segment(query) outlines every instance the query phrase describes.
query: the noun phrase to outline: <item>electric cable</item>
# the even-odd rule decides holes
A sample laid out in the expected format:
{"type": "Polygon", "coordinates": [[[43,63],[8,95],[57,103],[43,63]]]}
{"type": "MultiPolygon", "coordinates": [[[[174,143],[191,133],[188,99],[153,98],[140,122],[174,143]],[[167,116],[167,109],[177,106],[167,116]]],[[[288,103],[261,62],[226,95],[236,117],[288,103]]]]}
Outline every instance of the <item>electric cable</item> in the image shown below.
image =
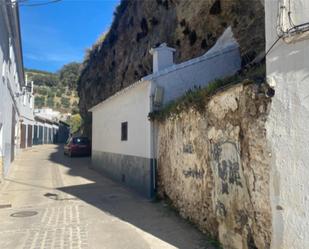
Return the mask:
{"type": "Polygon", "coordinates": [[[35,7],[40,6],[47,5],[55,3],[62,1],[63,0],[52,0],[50,1],[38,3],[21,3],[20,6],[31,7],[35,7]]]}
{"type": "Polygon", "coordinates": [[[287,7],[283,4],[282,0],[279,0],[278,5],[279,3],[279,11],[277,17],[277,33],[279,37],[288,36],[297,33],[303,33],[307,31],[309,31],[309,22],[301,23],[303,24],[295,25],[295,24],[292,18],[291,4],[291,0],[289,0],[288,5],[288,10],[287,7]],[[285,30],[283,30],[283,25],[284,27],[283,20],[283,11],[286,10],[287,12],[287,16],[289,23],[290,27],[285,30]]]}
{"type": "Polygon", "coordinates": [[[18,4],[20,6],[33,7],[46,5],[56,3],[61,1],[63,0],[52,0],[44,2],[40,2],[34,3],[36,2],[29,2],[32,0],[17,0],[14,2],[0,2],[0,5],[9,5],[14,6],[18,4]]]}
{"type": "Polygon", "coordinates": [[[278,37],[275,41],[270,47],[265,54],[264,57],[265,58],[273,48],[283,36],[278,36],[278,37]]]}

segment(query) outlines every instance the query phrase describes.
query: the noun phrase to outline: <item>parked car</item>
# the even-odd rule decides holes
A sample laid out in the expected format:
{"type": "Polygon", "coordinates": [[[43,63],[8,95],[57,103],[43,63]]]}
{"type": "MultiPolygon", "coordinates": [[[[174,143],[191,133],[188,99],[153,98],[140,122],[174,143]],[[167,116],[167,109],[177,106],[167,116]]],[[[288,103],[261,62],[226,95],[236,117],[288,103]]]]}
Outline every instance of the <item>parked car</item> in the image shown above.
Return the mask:
{"type": "Polygon", "coordinates": [[[90,156],[91,154],[91,144],[90,140],[86,137],[71,137],[68,141],[66,145],[64,147],[64,154],[70,156],[90,156]]]}

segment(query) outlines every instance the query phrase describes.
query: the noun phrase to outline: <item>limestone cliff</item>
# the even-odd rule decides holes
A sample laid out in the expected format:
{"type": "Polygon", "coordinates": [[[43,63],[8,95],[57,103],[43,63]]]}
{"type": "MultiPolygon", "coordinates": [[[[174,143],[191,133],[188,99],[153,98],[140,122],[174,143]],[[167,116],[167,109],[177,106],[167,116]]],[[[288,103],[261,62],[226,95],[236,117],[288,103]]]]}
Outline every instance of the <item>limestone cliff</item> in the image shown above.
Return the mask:
{"type": "Polygon", "coordinates": [[[81,113],[85,120],[86,131],[90,131],[91,120],[88,109],[123,88],[133,83],[143,76],[152,72],[152,58],[148,52],[150,48],[164,42],[177,49],[175,57],[177,63],[203,54],[212,46],[227,26],[232,26],[233,31],[240,45],[244,64],[253,59],[259,52],[264,51],[264,9],[260,0],[153,0],[146,1],[134,0],[123,0],[116,10],[114,20],[110,29],[104,39],[93,47],[84,63],[82,72],[79,81],[78,89],[80,100],[79,105],[81,113]]]}

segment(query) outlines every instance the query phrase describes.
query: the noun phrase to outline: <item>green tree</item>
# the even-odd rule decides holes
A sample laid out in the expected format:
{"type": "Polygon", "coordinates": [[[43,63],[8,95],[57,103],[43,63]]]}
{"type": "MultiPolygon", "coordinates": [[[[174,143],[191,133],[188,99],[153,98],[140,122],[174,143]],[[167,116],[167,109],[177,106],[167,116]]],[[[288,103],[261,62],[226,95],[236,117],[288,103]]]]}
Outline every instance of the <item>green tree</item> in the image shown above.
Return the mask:
{"type": "Polygon", "coordinates": [[[55,93],[51,90],[53,89],[48,89],[47,92],[47,97],[50,98],[54,98],[55,97],[55,93]]]}
{"type": "Polygon", "coordinates": [[[37,90],[38,94],[43,95],[47,95],[48,91],[48,89],[44,86],[40,86],[40,88],[39,86],[37,90]]]}
{"type": "Polygon", "coordinates": [[[47,100],[46,105],[51,108],[53,108],[55,103],[54,102],[54,97],[48,97],[47,100]]]}
{"type": "Polygon", "coordinates": [[[72,92],[69,88],[66,92],[67,97],[68,96],[71,96],[72,94],[72,92]]]}
{"type": "Polygon", "coordinates": [[[82,124],[82,119],[80,115],[81,114],[75,114],[71,116],[68,121],[69,125],[70,125],[71,131],[73,134],[79,131],[80,128],[82,124]]]}
{"type": "Polygon", "coordinates": [[[58,74],[59,74],[59,80],[61,85],[67,87],[71,90],[75,90],[77,86],[77,80],[78,82],[80,64],[75,62],[73,62],[63,66],[60,70],[58,74]]]}
{"type": "Polygon", "coordinates": [[[61,97],[62,95],[61,89],[60,91],[59,89],[56,93],[57,98],[58,97],[61,97]]]}
{"type": "Polygon", "coordinates": [[[61,109],[61,105],[58,101],[56,104],[56,107],[58,110],[61,109]]]}
{"type": "Polygon", "coordinates": [[[70,107],[70,99],[66,97],[61,97],[61,104],[65,109],[66,107],[66,109],[70,107]]]}
{"type": "Polygon", "coordinates": [[[75,114],[79,114],[79,108],[77,106],[73,106],[75,107],[72,107],[72,109],[71,113],[74,115],[75,114]]]}
{"type": "Polygon", "coordinates": [[[57,74],[47,73],[30,73],[28,74],[30,81],[31,79],[34,83],[34,85],[41,86],[49,86],[47,87],[55,86],[57,85],[59,81],[58,76],[57,74]]]}
{"type": "Polygon", "coordinates": [[[45,96],[36,96],[35,99],[35,107],[38,108],[43,108],[41,107],[45,106],[45,100],[46,100],[45,96]]]}

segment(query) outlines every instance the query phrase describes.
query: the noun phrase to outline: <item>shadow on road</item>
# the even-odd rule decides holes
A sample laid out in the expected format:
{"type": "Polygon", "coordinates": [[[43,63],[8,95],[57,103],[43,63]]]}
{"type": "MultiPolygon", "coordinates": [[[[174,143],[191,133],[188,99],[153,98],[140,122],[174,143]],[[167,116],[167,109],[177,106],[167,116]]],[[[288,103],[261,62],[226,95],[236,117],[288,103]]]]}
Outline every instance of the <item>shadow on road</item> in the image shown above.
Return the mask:
{"type": "MultiPolygon", "coordinates": [[[[196,228],[180,217],[166,205],[162,202],[152,202],[137,195],[119,184],[114,182],[89,168],[91,165],[91,158],[87,157],[78,157],[70,158],[63,155],[63,147],[58,145],[57,152],[51,154],[50,160],[56,163],[63,165],[69,169],[69,175],[85,178],[89,183],[84,184],[58,188],[59,190],[69,194],[90,204],[101,210],[129,223],[150,234],[178,248],[182,249],[193,248],[188,246],[188,240],[195,240],[199,244],[198,248],[214,248],[207,239],[202,237],[196,228]]],[[[54,199],[54,196],[49,197],[54,199]]]]}

